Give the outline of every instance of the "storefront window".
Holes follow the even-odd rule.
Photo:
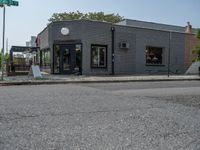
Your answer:
[[[81,60],[82,62],[81,57],[82,59],[81,52],[81,44],[76,44],[75,46],[76,56],[76,60],[75,71],[79,71],[80,73],[81,69],[80,71],[81,67]]]
[[[91,67],[98,68],[106,68],[107,66],[107,46],[99,45],[92,45],[91,48]]]
[[[162,65],[163,63],[163,48],[159,47],[155,47],[147,46],[146,49],[146,64],[149,65]]]
[[[50,51],[49,48],[46,52],[45,50],[45,64],[46,66],[50,66]]]
[[[54,50],[54,73],[59,73],[60,71],[60,46],[59,45],[55,45]]]
[[[50,66],[50,49],[45,49],[47,50],[43,50],[42,53],[42,66],[45,70],[45,68],[49,68]]]
[[[70,49],[66,48],[64,48],[63,51],[63,59],[62,57],[63,63],[63,70],[65,71],[70,70],[70,64],[71,66],[70,61]]]

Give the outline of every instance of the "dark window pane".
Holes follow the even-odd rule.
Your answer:
[[[54,49],[54,73],[59,73],[60,69],[59,71],[60,63],[60,46],[58,45],[56,45]]]
[[[99,62],[100,66],[104,66],[105,64],[105,49],[104,48],[100,48],[100,61],[99,59],[100,63]]]
[[[152,64],[158,65],[162,65],[163,61],[162,59],[162,55],[163,51],[162,48],[158,47],[146,47],[146,64],[150,64],[154,65]]]
[[[82,60],[81,51],[81,44],[76,44],[76,60],[75,71],[76,71],[80,72],[81,70],[81,60],[82,62],[81,58]]]
[[[97,47],[93,47],[92,50],[92,58],[93,66],[98,66],[98,51]]]

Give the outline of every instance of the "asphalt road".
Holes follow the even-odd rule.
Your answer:
[[[119,83],[77,84],[55,85],[21,86],[0,87],[0,150],[141,150],[200,150],[200,82],[189,81],[173,82],[147,82]]]

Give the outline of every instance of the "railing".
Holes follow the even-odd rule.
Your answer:
[[[15,64],[10,66],[10,71],[13,72],[19,72],[20,71],[21,72],[25,71],[26,72],[30,70],[30,65],[17,65]]]

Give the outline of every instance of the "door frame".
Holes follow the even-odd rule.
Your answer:
[[[79,74],[82,74],[82,43],[60,43],[62,44],[58,43],[58,44],[56,43],[54,44],[53,45],[53,54],[52,52],[53,56],[52,58],[53,60],[52,67],[53,65],[52,69],[53,69],[52,73],[55,74],[71,74],[75,73],[74,69],[76,65],[76,45],[80,45],[81,47],[81,58],[80,65]],[[69,71],[64,71],[63,68],[63,54],[64,50],[60,50],[60,54],[59,69],[59,73],[55,73],[55,48],[56,45],[59,45],[61,47],[73,47],[73,50],[71,50],[70,49],[70,54],[71,52],[72,51],[73,51],[72,53],[74,53],[74,57],[73,60],[74,58],[73,62],[71,57],[70,60],[71,58],[70,63],[74,63],[69,66],[71,66]]]

